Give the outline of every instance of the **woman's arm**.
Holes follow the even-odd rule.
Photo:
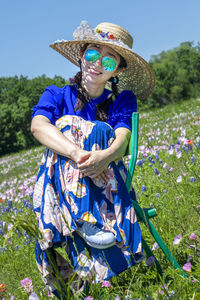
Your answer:
[[[31,131],[35,138],[42,144],[56,153],[69,158],[78,163],[79,162],[83,161],[89,157],[90,153],[86,151],[81,149],[67,138],[64,135],[57,127],[52,124],[48,118],[42,115],[36,115],[32,120],[31,127]]]
[[[78,167],[84,175],[93,178],[101,174],[108,166],[111,162],[121,158],[123,157],[125,153],[130,139],[131,133],[129,129],[122,127],[115,129],[115,138],[113,142],[110,147],[104,150],[102,150],[92,151],[91,154],[87,160],[77,164]]]

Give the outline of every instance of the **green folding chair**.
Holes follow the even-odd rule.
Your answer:
[[[137,202],[133,200],[133,205],[139,222],[143,222],[148,229],[151,234],[169,261],[175,269],[179,269],[182,276],[187,277],[186,275],[174,257],[171,253],[151,222],[150,219],[156,216],[156,212],[155,208],[148,208],[144,209],[140,207],[140,206]],[[132,181],[136,163],[138,150],[138,143],[139,121],[139,113],[133,113],[132,118],[132,133],[128,149],[126,155],[130,155],[130,161],[129,163],[126,184],[128,191],[130,191]],[[146,253],[147,258],[151,256],[154,256],[156,266],[159,274],[162,276],[163,272],[161,267],[159,263],[154,254],[145,241],[142,236],[142,242],[143,248]]]

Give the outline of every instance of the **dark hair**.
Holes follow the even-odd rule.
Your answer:
[[[82,80],[82,71],[80,70],[75,76],[72,80],[73,84],[77,84],[78,94],[75,110],[82,110],[87,102],[90,102],[90,100],[85,89],[81,84]],[[108,113],[109,107],[112,102],[113,101],[111,96],[105,100],[97,105],[96,110],[96,120],[105,121],[109,120],[108,119]],[[118,77],[112,77],[108,80],[111,82],[111,87],[113,95],[114,95],[116,99],[118,95],[118,90],[117,85],[118,81]],[[120,62],[118,68],[126,68],[127,66],[125,59],[120,55]],[[82,54],[85,50],[86,50],[89,44],[85,44],[81,49]],[[81,60],[80,63],[79,61],[81,70]]]

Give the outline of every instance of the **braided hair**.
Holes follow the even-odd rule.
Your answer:
[[[108,119],[108,112],[110,104],[113,102],[112,95],[113,94],[117,99],[118,94],[118,90],[117,85],[118,81],[118,77],[111,77],[108,81],[112,82],[111,83],[112,94],[108,96],[108,98],[102,102],[96,105],[96,120],[103,121],[107,121]],[[86,104],[87,102],[91,102],[91,101],[85,89],[81,84],[82,80],[81,61],[79,61],[80,65],[80,70],[75,76],[72,80],[73,84],[77,84],[78,94],[75,110],[82,110]],[[118,68],[126,68],[127,66],[125,59],[121,56],[120,57],[120,62]],[[82,54],[85,51],[89,44],[85,44],[81,49]]]

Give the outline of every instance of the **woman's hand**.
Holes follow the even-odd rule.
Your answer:
[[[77,150],[76,148],[72,153],[73,162],[74,160],[77,164],[78,165],[84,162],[91,156],[91,152],[84,150],[80,148]]]
[[[100,178],[106,180],[106,174],[102,172],[109,166],[110,161],[108,158],[107,151],[105,150],[100,150],[88,152],[89,154],[88,158],[85,160],[79,161],[77,164],[78,167],[85,177],[86,176],[87,176],[91,178],[94,178],[100,175],[99,179]]]

